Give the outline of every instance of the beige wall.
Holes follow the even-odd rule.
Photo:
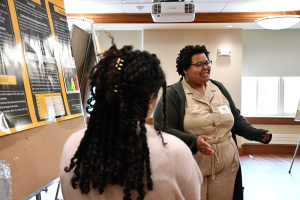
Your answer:
[[[195,44],[205,45],[210,53],[210,58],[213,62],[211,73],[211,78],[216,80],[222,82],[231,94],[237,107],[240,107],[241,103],[241,94],[242,50],[242,30],[144,30],[144,50],[146,50],[156,54],[161,61],[161,65],[166,74],[167,84],[169,85],[177,82],[180,78],[176,71],[176,59],[181,49],[187,45],[197,45]],[[231,57],[217,57],[217,48],[231,48]]]
[[[137,50],[141,50],[143,49],[142,44],[142,31],[140,30],[127,30],[129,31],[124,30],[121,31],[108,31],[113,37],[117,46],[117,48],[121,48],[125,45],[133,45],[133,49]],[[111,39],[106,35],[104,31],[99,30],[98,33],[103,45],[104,51],[111,47]]]
[[[273,59],[269,55],[277,55],[278,49],[273,45],[288,43],[289,48],[285,48],[281,53],[283,57],[291,59],[291,56],[296,60],[300,58],[292,56],[297,52],[299,52],[299,48],[293,47],[296,45],[291,45],[288,39],[292,37],[298,37],[299,33],[298,29],[292,30],[273,31],[263,30],[200,30],[202,29],[182,30],[155,30],[133,31],[108,31],[115,37],[117,46],[120,48],[125,44],[133,44],[136,49],[143,49],[156,54],[160,59],[167,78],[167,84],[172,84],[178,81],[180,78],[176,71],[176,58],[180,50],[186,45],[194,45],[198,44],[205,45],[210,52],[210,58],[213,62],[211,74],[211,78],[222,82],[229,91],[237,107],[241,109],[241,88],[242,66],[250,60],[254,53],[259,52],[262,59],[265,52],[268,56],[264,60]],[[268,129],[275,134],[300,134],[300,126],[296,125],[254,125],[255,127]],[[217,48],[231,48],[231,57],[217,57]],[[108,48],[110,44],[109,38],[100,31],[100,37],[104,43],[104,48]],[[239,147],[242,143],[242,139],[238,136],[238,141]],[[256,45],[263,45],[257,51]],[[272,44],[272,37],[275,42]],[[262,47],[265,50],[261,51]]]
[[[157,54],[158,57],[161,61],[161,65],[166,74],[167,84],[169,85],[177,82],[180,78],[176,71],[176,58],[181,49],[187,45],[197,45],[195,44],[205,45],[210,53],[210,58],[213,62],[211,73],[211,78],[223,83],[230,93],[235,102],[236,105],[239,109],[241,105],[241,89],[242,57],[242,30],[144,30],[144,45],[144,50]],[[231,48],[231,57],[217,57],[217,48]],[[241,144],[241,139],[238,137],[238,143]]]

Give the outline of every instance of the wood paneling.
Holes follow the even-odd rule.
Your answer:
[[[295,149],[296,149],[296,145],[242,145],[242,148],[243,154],[281,154],[290,155],[294,155]],[[297,155],[300,155],[300,150],[298,150]]]
[[[265,124],[282,125],[300,125],[300,122],[296,121],[294,121],[294,118],[288,118],[270,117],[246,117],[249,123],[254,124]]]
[[[189,23],[249,23],[254,22],[258,19],[266,16],[267,12],[243,12],[241,13],[235,12],[233,13],[196,13],[194,21]],[[88,13],[84,14],[76,13],[68,13],[66,17],[78,17],[82,18],[83,17],[87,19],[92,19],[96,23],[154,23],[150,13],[140,14],[123,14],[125,13],[117,14],[94,14]],[[269,16],[283,15],[283,12],[272,12]],[[293,15],[293,12],[288,11],[284,13],[287,15]],[[293,11],[297,14],[300,15],[300,11]]]

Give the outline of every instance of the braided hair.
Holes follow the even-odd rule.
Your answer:
[[[192,46],[194,45],[186,45],[180,52],[176,60],[176,65],[177,71],[179,75],[183,76],[185,75],[184,70],[186,70],[189,68],[192,61],[192,57],[196,54],[203,53],[206,55],[207,59],[209,59],[209,53],[206,48],[205,45],[199,46],[201,45]]]
[[[130,190],[136,190],[138,194],[137,200],[144,200],[145,192],[145,183],[148,190],[153,190],[153,184],[151,176],[149,150],[147,143],[145,121],[148,111],[148,105],[151,100],[152,93],[156,99],[161,86],[163,89],[163,107],[164,121],[163,130],[166,123],[166,85],[165,76],[160,66],[160,62],[155,54],[151,54],[146,51],[132,50],[132,46],[125,46],[119,50],[115,47],[114,42],[112,47],[102,55],[104,56],[97,65],[92,68],[90,78],[91,97],[88,101],[89,106],[87,110],[90,115],[90,119],[85,133],[75,154],[72,158],[69,167],[65,167],[65,171],[69,172],[74,169],[74,174],[71,180],[72,186],[75,190],[78,186],[83,194],[88,194],[91,190],[90,186],[97,190],[102,194],[107,184],[124,186],[124,195],[123,200],[131,200]],[[161,130],[158,130],[158,134],[162,137]],[[146,174],[146,182],[144,183],[143,178]],[[120,66],[118,59],[122,61]],[[165,144],[162,138],[163,146]]]

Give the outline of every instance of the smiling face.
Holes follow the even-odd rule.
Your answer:
[[[188,77],[188,83],[192,86],[190,87],[196,88],[203,85],[204,84],[210,79],[210,73],[211,69],[206,68],[208,67],[203,67],[203,69],[199,70],[196,65],[190,65],[190,67],[186,70],[184,70],[184,72]],[[194,64],[198,62],[202,62],[204,63],[208,60],[205,54],[204,53],[200,53],[192,56],[191,60],[191,64]]]

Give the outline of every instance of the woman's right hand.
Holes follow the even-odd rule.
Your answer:
[[[209,155],[214,155],[214,151],[212,150],[210,145],[206,142],[206,140],[210,140],[211,138],[212,137],[204,136],[199,136],[196,141],[195,145],[198,150],[199,151],[203,154],[206,155],[211,156]]]

